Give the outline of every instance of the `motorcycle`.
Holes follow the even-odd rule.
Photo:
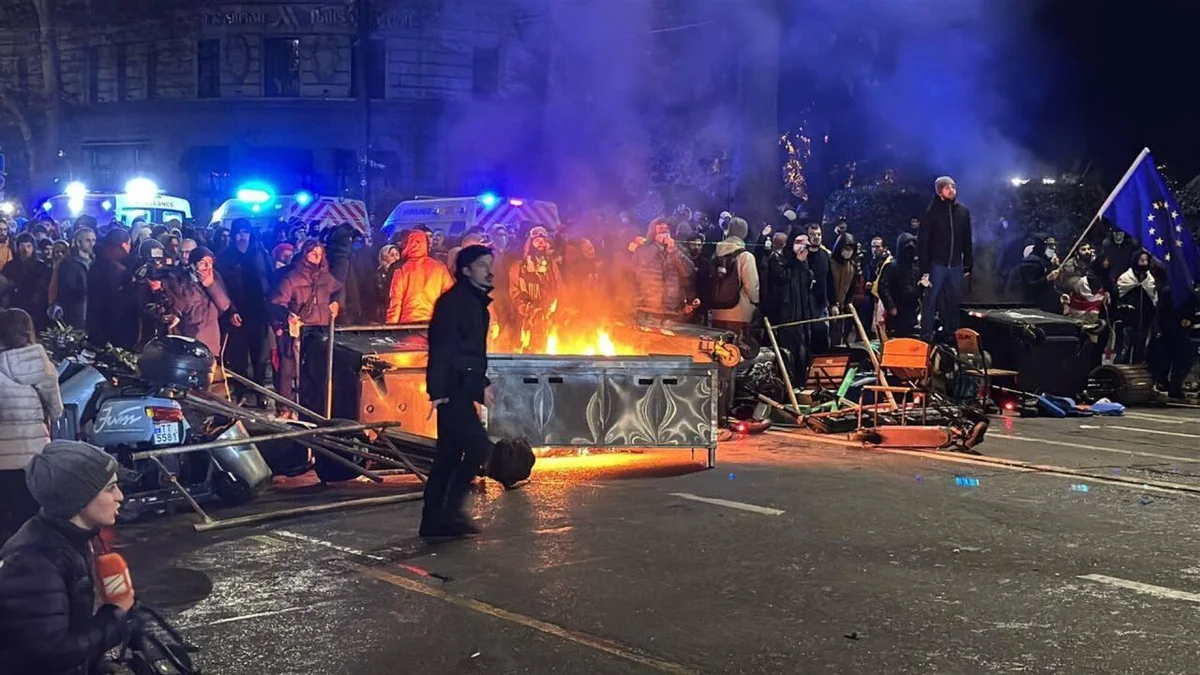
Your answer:
[[[52,426],[51,437],[86,441],[114,455],[120,463],[119,482],[126,497],[121,518],[130,522],[152,512],[165,512],[187,504],[180,488],[199,504],[215,498],[230,506],[251,502],[271,480],[271,471],[240,422],[187,414],[181,402],[189,390],[203,389],[209,382],[214,357],[202,343],[183,336],[170,336],[153,340],[137,355],[111,347],[100,349],[87,345],[81,332],[58,328],[43,332],[41,341],[57,364],[64,414]],[[137,453],[212,441],[226,440],[230,444],[218,449],[135,459]]]

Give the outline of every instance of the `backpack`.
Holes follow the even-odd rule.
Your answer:
[[[741,283],[738,268],[737,258],[744,253],[746,249],[741,249],[729,254],[715,258],[710,302],[708,303],[710,308],[716,310],[725,310],[734,308],[738,305],[742,294]]]

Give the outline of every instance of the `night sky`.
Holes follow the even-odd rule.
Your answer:
[[[1045,94],[1030,111],[1039,123],[1027,125],[1023,139],[1034,152],[1066,169],[1074,158],[1095,162],[1106,185],[1116,181],[1143,146],[1149,146],[1158,162],[1168,164],[1171,176],[1183,184],[1200,172],[1200,137],[1197,133],[1196,56],[1200,33],[1200,3],[1195,0],[1146,0],[1108,4],[1085,0],[1042,0],[1038,19],[1044,68],[1037,78]]]

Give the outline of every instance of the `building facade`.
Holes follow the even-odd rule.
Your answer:
[[[506,180],[514,154],[536,155],[546,76],[542,20],[523,0],[387,0],[314,2],[167,0],[59,0],[55,29],[62,73],[59,177],[99,188],[115,188],[134,176],[152,177],[167,192],[189,198],[201,219],[245,180],[264,180],[284,192],[306,189],[323,194],[370,197],[377,211],[414,194],[466,194]],[[28,106],[36,129],[43,61],[39,47],[47,32],[29,0],[12,0],[0,16],[0,82]],[[5,149],[15,147],[14,124],[6,135]]]

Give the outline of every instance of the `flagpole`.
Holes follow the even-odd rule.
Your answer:
[[[1096,222],[1098,222],[1104,213],[1114,200],[1117,195],[1130,179],[1140,164],[1150,153],[1149,148],[1144,148],[1133,162],[1130,167],[1116,186],[1111,192],[1096,214],[1072,247],[1065,258],[1061,259],[1060,266],[1065,265],[1067,261],[1071,259],[1078,248],[1083,242]]]

